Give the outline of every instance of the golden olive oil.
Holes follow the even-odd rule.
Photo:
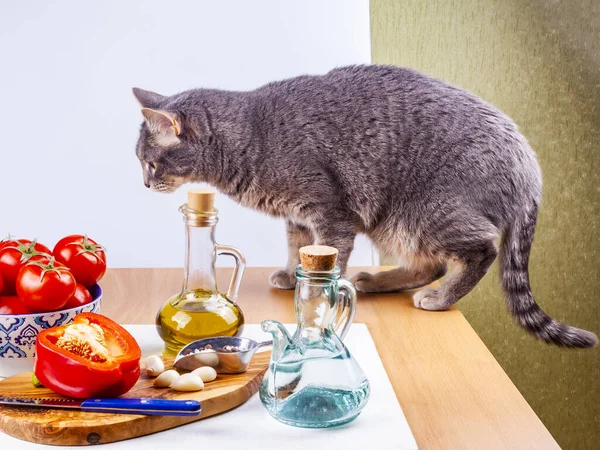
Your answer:
[[[240,335],[243,330],[244,318],[241,309],[234,303],[230,301],[222,294],[200,289],[196,289],[183,295],[177,294],[169,299],[157,315],[156,324],[158,333],[165,344],[163,353],[168,356],[174,356],[187,344],[204,337]]]
[[[199,339],[218,336],[234,336],[242,333],[244,322],[242,311],[235,302],[245,267],[245,256],[237,249],[231,246],[216,244],[214,236],[219,213],[214,207],[214,191],[202,189],[189,189],[188,194],[188,202],[179,208],[184,220],[186,234],[184,278],[181,291],[167,300],[158,312],[156,318],[157,332],[165,344],[163,354],[173,357],[186,345]],[[226,255],[234,258],[235,265],[227,294],[220,293],[217,287],[215,272],[215,262],[218,255]]]

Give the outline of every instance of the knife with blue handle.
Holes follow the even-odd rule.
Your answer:
[[[101,398],[79,399],[62,398],[58,399],[46,398],[28,398],[6,397],[0,396],[0,404],[16,406],[31,406],[55,408],[66,408],[77,409],[87,412],[126,414],[153,415],[180,416],[198,416],[201,412],[201,406],[199,402],[194,400],[175,400],[152,398]]]

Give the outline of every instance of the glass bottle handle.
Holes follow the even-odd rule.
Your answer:
[[[353,284],[347,280],[342,278],[337,281],[338,290],[340,294],[338,301],[338,318],[334,327],[335,332],[342,341],[344,339],[352,323],[356,309],[356,300],[357,298],[356,291]]]
[[[225,245],[216,244],[215,247],[218,256],[223,255],[232,256],[235,261],[235,266],[233,272],[231,281],[228,290],[227,296],[229,300],[235,303],[243,275],[246,265],[246,261],[244,256],[241,251],[234,247]]]

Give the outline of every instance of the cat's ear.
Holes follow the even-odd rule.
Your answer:
[[[154,92],[148,91],[138,88],[134,87],[132,90],[135,97],[143,108],[157,108],[166,97],[161,95]]]
[[[160,143],[164,145],[174,144],[180,142],[178,137],[182,132],[181,121],[177,113],[169,111],[152,109],[150,108],[142,108],[142,113],[151,132],[156,135]]]

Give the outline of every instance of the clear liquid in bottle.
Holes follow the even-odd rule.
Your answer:
[[[262,321],[262,329],[273,334],[273,349],[269,367],[262,381],[259,393],[262,403],[273,417],[283,423],[293,426],[311,428],[326,428],[345,424],[357,418],[367,403],[370,393],[370,384],[361,368],[342,341],[352,322],[356,307],[356,291],[350,282],[340,277],[340,270],[335,265],[337,252],[335,248],[323,246],[308,246],[300,249],[301,265],[297,267],[296,276],[295,306],[297,325],[295,333],[291,336],[283,325],[273,320]]]
[[[261,385],[260,397],[267,410],[280,421],[293,426],[318,428],[339,426],[356,418],[368,400],[370,392],[370,385],[359,366],[345,348],[336,355],[326,351],[309,349],[300,356],[285,358],[278,362],[272,362],[268,375],[274,375]]]

